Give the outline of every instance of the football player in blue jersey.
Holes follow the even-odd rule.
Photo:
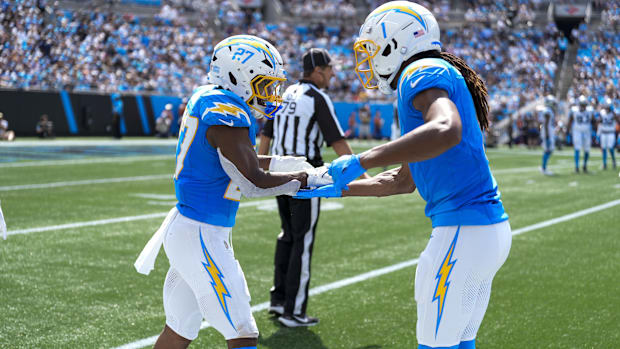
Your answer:
[[[300,191],[297,197],[382,196],[413,192],[416,188],[427,203],[425,213],[431,219],[433,227],[430,241],[420,256],[415,278],[415,296],[418,316],[416,330],[418,348],[475,348],[476,335],[487,308],[494,276],[507,258],[511,244],[511,230],[495,180],[490,171],[483,143],[482,130],[488,126],[487,90],[483,81],[462,59],[441,50],[440,34],[437,22],[428,10],[417,4],[405,1],[387,2],[370,13],[361,28],[354,49],[356,56],[356,71],[365,88],[377,88],[388,95],[397,92],[399,118],[402,136],[398,139],[373,148],[359,155],[343,156],[332,162],[329,169],[335,184],[308,191]],[[351,182],[368,169],[402,163],[399,168],[384,172],[372,178]]]
[[[293,169],[311,167],[303,158],[283,157],[258,157],[254,149],[256,121],[255,116],[271,117],[280,105],[279,84],[285,80],[282,59],[276,48],[266,41],[254,36],[242,35],[227,38],[215,46],[208,77],[211,84],[197,88],[189,100],[183,116],[176,153],[176,166],[174,182],[178,204],[173,208],[136,262],[137,271],[148,273],[162,243],[170,263],[163,290],[163,301],[167,322],[154,348],[185,348],[197,337],[203,318],[225,337],[229,348],[257,348],[258,330],[250,309],[250,296],[242,270],[234,255],[231,239],[231,232],[241,196],[254,197],[293,194],[312,180],[305,171],[284,172]]]
[[[544,100],[544,105],[537,109],[538,115],[538,120],[540,124],[540,134],[543,150],[542,162],[540,170],[542,174],[549,176],[553,176],[553,172],[547,169],[548,161],[555,147],[555,115],[554,111],[555,105],[555,97],[551,95],[547,95]]]

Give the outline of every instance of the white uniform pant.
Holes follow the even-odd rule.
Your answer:
[[[228,340],[236,338],[257,338],[259,333],[250,308],[250,296],[243,272],[234,254],[230,239],[231,228],[215,226],[195,221],[177,213],[169,222],[164,240],[164,247],[170,263],[170,267],[164,285],[163,293],[166,324],[180,336],[192,340],[197,337],[203,318]]]
[[[447,347],[458,346],[460,342],[474,340],[489,303],[492,281],[496,273],[506,260],[510,249],[512,236],[509,222],[505,221],[494,225],[476,226],[444,226],[434,228],[429,242],[419,259],[415,277],[415,297],[417,305],[417,339],[419,344],[431,347]]]
[[[541,138],[543,150],[546,152],[550,151],[551,152],[555,150],[555,136],[554,134],[550,134],[546,137],[542,136]]]
[[[616,143],[616,139],[615,132],[611,131],[613,132],[601,132],[600,134],[600,138],[601,148],[604,149],[612,149],[615,147]]]
[[[573,141],[574,149],[582,151],[589,152],[591,147],[591,130],[583,130],[573,129],[572,135],[573,137]]]

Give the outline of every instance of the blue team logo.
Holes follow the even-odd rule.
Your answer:
[[[211,257],[204,243],[200,229],[199,231],[200,241],[202,249],[206,262],[202,262],[205,269],[208,273],[212,281],[211,284],[214,291],[218,298],[220,305],[228,320],[232,327],[236,330],[231,318],[230,315],[227,302],[227,298],[232,298],[226,286],[223,281],[224,277],[215,263]]]
[[[437,337],[438,330],[443,314],[446,296],[450,285],[449,277],[454,266],[457,260],[452,260],[453,255],[458,236],[461,227],[459,226],[448,250],[436,275],[437,285],[434,293],[433,302],[437,301],[438,312],[435,337]]]

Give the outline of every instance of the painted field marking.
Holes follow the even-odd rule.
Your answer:
[[[309,292],[310,296],[318,295],[325,292],[347,286],[390,273],[412,266],[417,265],[418,259],[416,258],[378,269],[355,276],[324,285],[312,288]],[[620,205],[620,199],[613,201],[552,219],[511,231],[513,235],[517,235],[543,228],[580,217],[609,208]],[[114,348],[115,349],[136,349],[151,346],[155,343],[159,335],[149,337]],[[251,312],[256,312],[264,310],[268,308],[270,302],[264,302],[251,307]],[[201,329],[211,327],[206,321],[202,321]]]
[[[30,228],[15,230],[11,230],[7,232],[7,235],[13,235],[26,234],[40,232],[61,230],[109,224],[127,222],[165,217],[168,213],[168,211],[162,212],[148,214],[120,217],[107,219],[88,221],[48,226]],[[270,200],[260,200],[240,203],[240,207],[252,207],[270,203],[276,199],[272,199]],[[175,202],[168,207],[174,206]]]
[[[93,164],[98,163],[129,163],[145,161],[173,160],[176,156],[172,155],[153,155],[151,156],[139,156],[117,157],[89,158],[83,159],[61,160],[28,161],[5,163],[0,163],[0,168],[14,168],[29,167],[48,166],[71,165]]]
[[[72,186],[96,184],[116,183],[138,181],[158,180],[163,179],[172,178],[172,174],[163,174],[159,175],[152,175],[129,177],[106,178],[82,180],[45,183],[30,184],[6,186],[0,186],[0,191],[10,191],[36,189],[42,189],[63,187]],[[520,167],[518,168],[508,168],[492,170],[490,171],[494,174],[505,174],[512,173],[535,172],[540,169],[537,167]],[[553,169],[569,167],[571,166],[552,166]]]
[[[83,180],[55,182],[35,184],[16,185],[8,186],[0,186],[0,191],[10,191],[34,189],[56,188],[61,187],[96,184],[113,183],[118,183],[138,181],[143,181],[167,179],[172,179],[172,174],[162,174],[158,175],[151,175],[143,176],[125,177],[107,178]]]

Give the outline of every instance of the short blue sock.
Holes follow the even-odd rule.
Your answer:
[[[578,168],[579,168],[579,159],[580,153],[579,155],[579,150],[575,150],[574,155],[575,167]]]
[[[616,149],[612,148],[610,149],[609,150],[610,154],[613,162],[614,163],[616,162],[615,155],[615,150]]]
[[[468,341],[464,341],[460,342],[458,349],[475,349],[475,339]]]
[[[587,163],[589,158],[589,152],[585,152],[584,155],[584,168],[587,167]]]
[[[602,148],[602,156],[603,166],[606,167],[607,165],[607,153],[606,149]]]
[[[543,153],[542,164],[542,168],[544,171],[547,167],[547,164],[549,159],[551,155],[551,152],[549,151]]]

